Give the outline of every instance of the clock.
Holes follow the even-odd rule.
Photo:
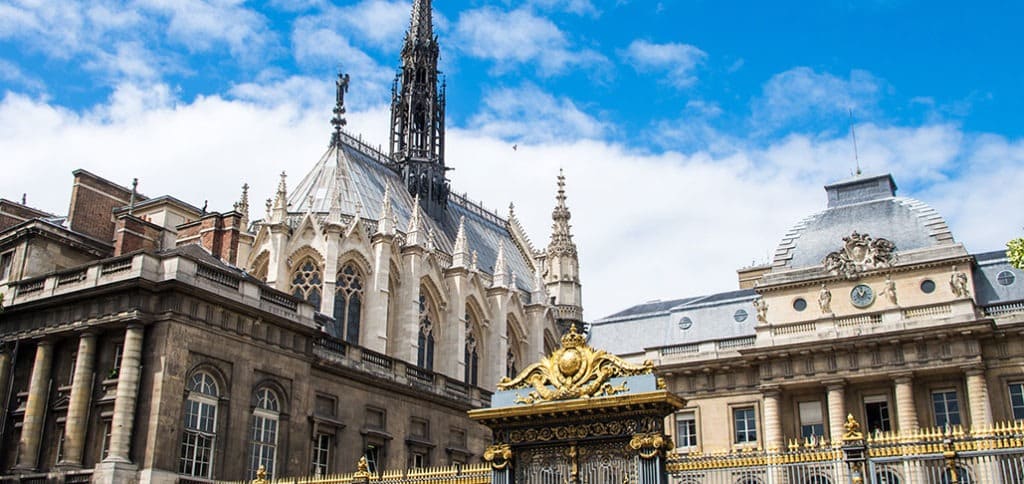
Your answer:
[[[856,308],[865,308],[873,304],[875,298],[875,294],[871,288],[864,284],[859,284],[852,289],[850,294],[851,302]]]

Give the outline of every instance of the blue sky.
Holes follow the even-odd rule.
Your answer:
[[[779,2],[614,0],[437,1],[434,16],[448,83],[449,162],[456,188],[492,207],[505,207],[511,199],[538,246],[544,246],[557,168],[566,168],[587,289],[593,294],[588,317],[604,315],[632,302],[731,289],[738,266],[765,260],[788,225],[823,206],[822,184],[849,176],[854,167],[848,112],[856,118],[861,164],[868,173],[893,172],[902,193],[935,205],[970,251],[993,250],[1020,233],[1024,215],[992,208],[1024,205],[1024,127],[1018,114],[1024,110],[1024,63],[1019,62],[1024,4],[1017,2],[836,1]],[[339,66],[351,74],[349,129],[378,144],[387,139],[387,98],[409,16],[408,1],[366,0],[341,2],[295,1],[166,0],[33,2],[18,0],[0,5],[0,149],[6,174],[0,182],[0,196],[15,199],[27,192],[30,203],[59,214],[66,210],[71,170],[82,167],[127,185],[134,176],[148,195],[167,193],[213,209],[228,209],[243,181],[251,184],[257,199],[270,194],[278,171],[300,177],[317,158],[328,139],[333,77]],[[623,277],[641,281],[622,294],[615,281]],[[587,256],[608,264],[587,266]]]

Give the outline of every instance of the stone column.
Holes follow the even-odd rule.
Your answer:
[[[990,427],[993,421],[990,398],[989,400],[988,387],[984,370],[980,368],[966,369],[967,397],[969,406],[971,421],[971,427],[977,428],[982,427]]]
[[[388,327],[389,298],[399,296],[390,292],[391,258],[391,244],[394,237],[382,235],[375,235],[373,241],[373,264],[372,273],[368,275],[364,287],[364,297],[363,318],[360,338],[363,345],[370,350],[382,353],[387,352],[389,340]]]
[[[35,360],[31,374],[20,442],[16,468],[20,470],[34,470],[37,466],[37,461],[49,394],[50,378],[54,345],[52,341],[40,341],[37,346]]]
[[[75,370],[73,374],[65,427],[65,435],[63,460],[57,465],[71,467],[81,467],[86,434],[94,366],[97,336],[93,333],[85,333],[80,338],[77,355]]]
[[[143,344],[144,328],[140,325],[132,325],[126,330],[113,414],[109,453],[104,462],[113,462],[130,463],[129,454],[132,437],[135,412],[141,369],[141,357]]]
[[[7,405],[7,393],[9,385],[9,380],[8,378],[11,372],[12,360],[11,350],[0,347],[0,415],[7,415],[5,406]]]
[[[897,429],[900,434],[906,435],[915,432],[919,429],[919,424],[914,400],[912,378],[910,375],[899,375],[894,378],[896,402],[896,411]]]
[[[763,411],[764,419],[764,448],[771,452],[780,452],[785,449],[782,431],[780,410],[781,404],[781,392],[777,389],[769,389],[763,391],[763,395],[764,407]]]
[[[831,382],[826,385],[827,393],[826,397],[827,401],[829,429],[829,439],[833,446],[841,446],[847,412],[845,401],[845,385],[843,381],[838,382]]]

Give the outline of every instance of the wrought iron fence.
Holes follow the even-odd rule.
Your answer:
[[[729,452],[677,454],[669,457],[667,466],[670,484],[1007,484],[1024,483],[1024,422],[1012,422],[970,430],[957,427],[924,429],[908,433],[879,433],[865,437],[856,432],[849,432],[842,442],[831,444],[825,441],[792,442],[784,451],[770,452],[760,449],[746,449]]]

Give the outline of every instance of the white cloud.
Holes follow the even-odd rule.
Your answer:
[[[601,15],[599,11],[590,0],[529,0],[526,4],[543,9],[563,11],[579,15],[585,15],[596,16]],[[511,1],[506,1],[506,4],[511,4]]]
[[[462,12],[456,24],[453,36],[455,45],[468,55],[493,61],[495,72],[507,72],[523,64],[537,64],[539,74],[546,76],[564,73],[569,67],[588,67],[605,65],[609,61],[598,52],[588,49],[574,49],[564,32],[549,19],[539,16],[526,7],[507,12],[490,6]]]
[[[0,81],[6,82],[23,87],[34,92],[42,91],[46,88],[42,81],[23,72],[19,66],[7,60],[0,59]]]
[[[692,86],[698,80],[693,71],[707,58],[707,53],[696,47],[688,44],[676,43],[666,43],[660,44],[641,39],[633,41],[620,55],[639,72],[664,72],[668,75],[662,81],[677,88],[684,88]]]
[[[266,18],[256,11],[243,7],[240,2],[212,0],[136,0],[142,9],[162,15],[167,19],[167,35],[194,52],[208,51],[220,44],[227,45],[234,57],[247,61],[266,60],[268,49],[274,48],[275,37],[268,27]]]
[[[394,73],[391,69],[383,67],[372,57],[353,45],[349,40],[333,30],[318,26],[316,19],[299,19],[295,24],[292,39],[294,54],[300,64],[314,68],[335,65],[350,75],[352,80],[351,91],[360,93],[352,98],[353,106],[363,106],[377,104],[388,98]]]
[[[764,86],[762,96],[754,102],[754,115],[755,121],[771,126],[780,126],[789,122],[811,119],[818,117],[843,115],[850,109],[860,118],[875,111],[877,102],[885,86],[883,82],[868,72],[861,70],[853,70],[847,80],[828,73],[818,73],[807,67],[797,67],[773,76]]]
[[[472,117],[469,124],[472,128],[485,135],[500,139],[530,142],[551,142],[559,140],[572,140],[582,138],[598,138],[608,130],[607,125],[579,109],[572,100],[564,97],[556,97],[531,84],[525,84],[520,86],[494,89],[484,94],[482,110]]]
[[[762,146],[723,136],[721,151],[648,153],[580,134],[588,132],[600,136],[607,129],[566,100],[526,86],[492,94],[489,108],[496,117],[463,128],[451,127],[446,151],[455,189],[500,209],[515,200],[519,216],[538,247],[546,246],[558,167],[567,169],[569,204],[581,257],[587,318],[596,318],[645,300],[707,293],[735,288],[735,269],[756,260],[766,260],[788,226],[826,205],[821,185],[847,175],[852,152],[845,134],[794,134]],[[23,95],[7,94],[0,102],[0,153],[4,153],[6,175],[0,178],[0,196],[16,197],[27,191],[30,203],[57,214],[67,209],[71,170],[81,167],[126,185],[137,176],[146,195],[170,194],[200,206],[208,198],[212,211],[230,209],[242,182],[250,183],[255,207],[274,192],[277,173],[284,169],[297,178],[321,156],[329,136],[330,86],[313,79],[284,77],[235,86],[232,100],[213,95],[183,102],[165,85],[121,85],[109,101],[80,114]],[[1020,235],[1024,217],[1009,208],[1024,205],[1024,141],[965,134],[955,125],[891,126],[864,125],[858,133],[867,172],[894,170],[901,192],[933,204],[949,221],[956,237],[974,251],[999,249],[1006,239]],[[349,112],[349,128],[376,144],[386,141],[388,114],[384,107]],[[517,122],[501,121],[500,117],[529,111],[513,102],[516,96],[537,97],[553,111]],[[307,89],[327,91],[325,101],[294,100],[287,93]],[[509,126],[524,139],[514,151],[498,126]],[[568,126],[567,137],[541,135]],[[1006,206],[994,223],[990,213]]]

